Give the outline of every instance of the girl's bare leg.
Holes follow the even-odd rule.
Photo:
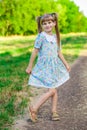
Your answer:
[[[52,113],[55,112],[57,112],[57,107],[58,97],[57,90],[55,88],[55,92],[53,96],[52,97]]]
[[[40,107],[41,106],[49,99],[49,97],[53,96],[55,93],[55,89],[49,89],[47,93],[43,94],[41,98],[39,100],[34,106],[33,104],[33,108],[35,111],[39,111],[38,110]],[[56,94],[55,97],[53,99],[53,105],[54,105],[53,109],[56,109],[55,105],[56,107]]]
[[[57,110],[57,105],[58,99],[57,90],[55,88],[55,92],[53,96],[52,97],[52,119],[53,121],[57,121],[60,120]]]

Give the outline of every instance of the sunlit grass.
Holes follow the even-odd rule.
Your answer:
[[[83,48],[86,43],[87,45],[87,37],[85,34],[84,37],[82,33],[82,36],[80,33],[79,35],[77,34],[78,35],[72,34],[75,36],[73,36],[69,34],[70,35],[65,37],[65,35],[62,39],[62,51],[66,59],[69,63],[70,64],[72,64],[75,59],[78,58],[79,55],[82,49],[85,49]]]
[[[25,70],[28,64],[29,59],[34,45],[34,40],[36,36],[18,37],[17,36],[15,37],[0,38],[0,128],[4,128],[0,130],[10,129],[8,124],[11,124],[13,120],[13,116],[14,117],[24,112],[24,109],[29,101],[31,95],[30,90],[30,89],[27,85],[28,80],[29,76],[25,73]],[[61,35],[62,37],[62,51],[65,57],[70,64],[72,64],[76,59],[83,48],[86,43],[87,45],[87,36],[86,34],[82,35],[84,34],[70,34],[68,35]],[[36,60],[35,61],[36,63]]]
[[[1,41],[0,44],[0,53],[2,53],[9,52],[12,56],[16,56],[27,52],[31,50],[33,46],[33,40],[26,39],[22,40],[19,40],[15,39],[17,40],[12,40],[8,41],[10,40],[5,41]]]

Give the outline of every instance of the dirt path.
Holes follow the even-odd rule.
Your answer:
[[[60,121],[51,121],[51,104],[51,100],[50,100],[43,105],[40,110],[38,114],[39,120],[38,122],[34,124],[29,120],[28,113],[26,113],[26,114],[23,118],[16,121],[14,126],[15,126],[14,130],[49,130],[87,130],[87,53],[85,50],[74,64],[73,63],[72,69],[70,73],[71,79],[63,85],[60,87],[58,89],[59,100],[58,105],[58,109],[60,117]],[[46,90],[44,89],[40,91],[42,92]]]

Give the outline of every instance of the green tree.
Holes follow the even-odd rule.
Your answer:
[[[79,10],[78,6],[75,5],[75,3],[69,0],[39,0],[41,1],[33,0],[10,0],[12,1],[6,0],[1,0],[0,3],[0,35],[14,35],[12,34],[24,35],[35,34],[37,31],[36,20],[36,16],[39,16],[44,14],[45,13],[57,12],[58,14],[59,20],[59,24],[60,30],[62,33],[75,32],[82,31],[86,31],[87,33],[87,19]],[[83,26],[84,24],[84,28]]]

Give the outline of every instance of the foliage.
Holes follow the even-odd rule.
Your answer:
[[[0,35],[13,35],[15,34],[20,35],[24,35],[35,34],[37,31],[36,20],[36,16],[39,16],[44,14],[45,13],[57,12],[59,15],[59,19],[60,31],[63,33],[74,32],[78,32],[82,31],[87,32],[87,19],[80,11],[79,13],[79,9],[73,2],[69,0],[38,0],[40,1],[34,0],[10,0],[12,1],[6,0],[0,0]]]

